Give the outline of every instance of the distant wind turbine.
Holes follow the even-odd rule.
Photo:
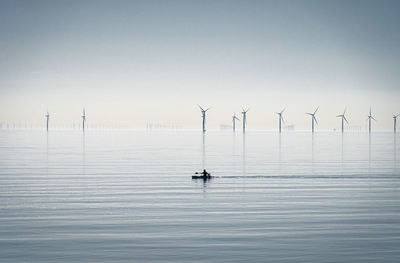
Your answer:
[[[279,133],[281,133],[281,125],[282,121],[284,124],[284,120],[282,115],[286,108],[284,108],[281,112],[277,112],[275,113],[279,115]]]
[[[372,118],[375,122],[377,120],[372,116],[371,111],[371,106],[370,109],[369,114],[367,119],[369,122],[369,133],[371,133],[371,120]]]
[[[312,132],[314,132],[314,120],[317,125],[318,125],[317,119],[316,119],[315,115],[319,108],[318,106],[315,111],[313,112],[315,113],[305,113],[311,116],[312,122]]]
[[[82,127],[84,132],[85,130],[85,123],[86,119],[85,108],[83,108],[82,123]]]
[[[236,122],[237,119],[239,122],[240,119],[236,117],[236,116],[235,112],[234,115],[232,117],[233,128],[233,132],[235,132]]]
[[[400,116],[400,114],[396,115],[393,114],[394,126],[394,133],[396,133],[397,125],[397,117]]]
[[[46,131],[48,131],[49,125],[49,118],[50,116],[48,111],[47,109],[47,114],[45,115],[46,119]]]
[[[207,108],[205,111],[200,105],[197,106],[200,108],[202,115],[202,128],[203,134],[206,130],[205,128],[206,118],[206,112],[211,108]]]
[[[249,110],[250,109],[244,110],[244,108],[242,112],[243,118],[242,117],[243,127],[243,133],[245,133],[246,125],[247,122],[246,115]]]
[[[342,134],[344,131],[344,121],[348,124],[349,124],[345,116],[345,115],[347,108],[345,108],[343,113],[342,115],[338,115],[335,117],[340,117],[341,119],[341,126],[342,124],[341,128]]]

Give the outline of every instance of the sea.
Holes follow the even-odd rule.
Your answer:
[[[204,134],[199,131],[89,130],[84,132],[75,130],[0,130],[0,262],[400,262],[400,136],[390,132],[319,132],[314,133],[297,131],[280,133],[263,131],[234,132],[228,131],[208,131]],[[209,180],[193,180],[191,176],[205,169],[214,177]]]

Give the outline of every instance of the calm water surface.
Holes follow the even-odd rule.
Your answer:
[[[315,134],[296,132],[279,134],[271,132],[250,132],[246,134],[226,132],[208,132],[204,137],[200,132],[89,131],[84,134],[76,131],[6,131],[0,133],[0,262],[271,262],[400,262],[400,136],[395,137],[392,133],[346,133],[320,132]],[[216,177],[207,182],[192,180],[191,175],[204,167]]]

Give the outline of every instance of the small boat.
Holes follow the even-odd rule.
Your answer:
[[[191,177],[193,178],[191,179],[197,179],[208,180],[214,177],[210,175],[195,175]]]
[[[192,176],[192,179],[198,179],[207,180],[212,178],[214,176],[211,176],[211,174],[207,172],[206,172],[205,168],[204,171],[200,173],[196,172],[195,175]]]

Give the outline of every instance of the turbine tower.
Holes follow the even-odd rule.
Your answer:
[[[197,106],[200,108],[202,115],[202,128],[203,134],[206,130],[205,128],[206,118],[206,112],[211,108],[209,108],[205,110],[199,105]]]
[[[46,116],[45,114],[46,120],[46,131],[48,131],[49,125],[49,118],[50,116],[48,110]]]
[[[313,112],[315,113],[305,113],[311,116],[312,122],[312,131],[314,134],[314,120],[316,124],[318,124],[317,120],[315,116],[316,112],[318,111],[319,107],[317,107],[315,111]]]
[[[233,132],[235,132],[236,122],[237,119],[239,122],[240,119],[236,117],[235,112],[234,115],[232,117],[233,128]]]
[[[279,115],[279,133],[281,133],[281,125],[282,121],[284,124],[284,120],[282,115],[286,108],[284,108],[281,112],[277,112],[275,113]]]
[[[344,131],[344,121],[348,124],[349,124],[345,116],[345,115],[347,108],[345,108],[343,113],[342,115],[338,115],[335,117],[340,117],[341,119],[341,126],[342,124],[341,128],[342,134]]]
[[[85,123],[86,119],[85,108],[83,108],[82,123],[82,127],[84,132],[85,130]]]
[[[396,115],[393,114],[394,126],[394,133],[396,133],[397,125],[397,117],[400,116],[400,114]]]
[[[245,133],[246,125],[247,121],[246,117],[246,113],[250,110],[249,109],[245,110],[243,109],[242,113],[243,117],[242,119],[243,123],[243,133]]]
[[[369,133],[371,133],[371,120],[372,118],[375,122],[377,120],[372,116],[371,111],[371,106],[370,109],[369,114],[367,119],[369,122]]]

